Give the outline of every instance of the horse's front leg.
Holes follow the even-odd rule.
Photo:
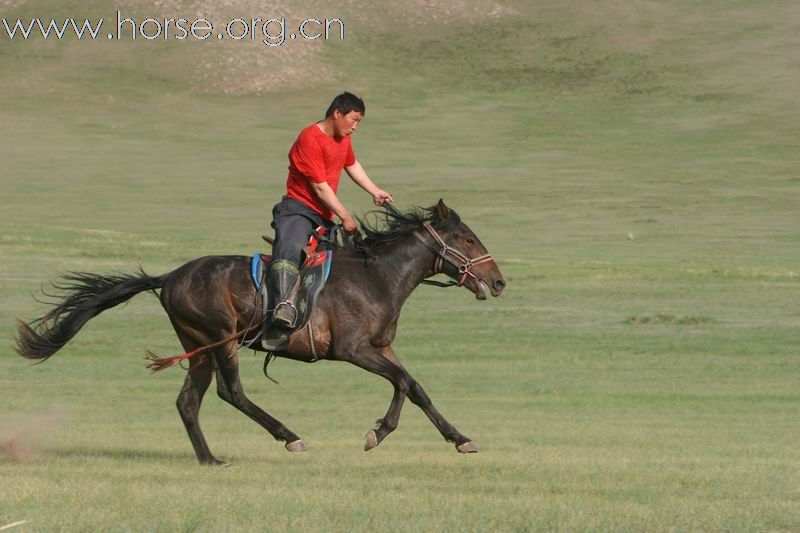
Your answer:
[[[409,375],[410,383],[408,394],[409,399],[422,410],[435,426],[446,440],[455,444],[457,450],[461,453],[474,453],[478,452],[477,446],[467,437],[462,434],[440,414],[421,385]],[[383,349],[383,356],[397,366],[403,368],[399,359],[391,347],[392,346],[388,346]]]
[[[393,385],[394,391],[392,399],[386,414],[383,418],[378,420],[376,428],[371,430],[366,434],[365,451],[370,450],[382,442],[385,437],[397,428],[401,411],[405,398],[409,391],[413,381],[405,370],[383,356],[381,351],[370,345],[366,345],[355,350],[351,354],[338,358],[342,360],[347,361],[372,373],[382,376]]]

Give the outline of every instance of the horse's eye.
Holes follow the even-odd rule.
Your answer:
[[[467,237],[466,242],[471,245],[474,244],[474,240],[472,238],[468,238]]]

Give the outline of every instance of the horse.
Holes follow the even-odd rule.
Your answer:
[[[402,306],[417,286],[439,272],[453,278],[450,284],[466,287],[479,300],[499,296],[507,284],[491,255],[459,215],[441,200],[434,207],[399,211],[392,207],[377,213],[384,223],[359,221],[364,238],[335,250],[329,278],[306,327],[290,335],[287,349],[270,355],[306,362],[325,360],[345,361],[387,379],[395,389],[387,412],[366,435],[364,450],[376,448],[397,426],[406,396],[425,413],[447,442],[453,443],[459,453],[477,453],[478,447],[440,414],[421,385],[408,373],[392,347]],[[250,258],[243,256],[207,256],[192,260],[165,275],[151,277],[140,268],[133,274],[101,275],[75,272],[64,275],[53,285],[63,292],[45,315],[29,322],[17,321],[16,351],[27,359],[46,360],[73,338],[88,320],[146,290],[158,296],[186,354],[163,359],[152,355],[151,369],[157,370],[188,359],[188,373],[175,403],[200,464],[227,465],[212,454],[197,420],[202,400],[214,376],[219,397],[248,416],[293,452],[305,451],[304,440],[248,399],[240,380],[238,350],[248,335],[260,336],[263,300],[250,278]],[[262,351],[259,342],[250,347]]]

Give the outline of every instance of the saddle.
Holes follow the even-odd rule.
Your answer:
[[[290,299],[294,301],[297,312],[297,319],[293,331],[306,327],[315,308],[320,294],[330,273],[331,262],[333,257],[333,250],[321,245],[327,241],[322,235],[323,228],[318,228],[316,234],[312,234],[305,249],[305,260],[301,266],[297,281],[290,293]],[[267,278],[272,259],[270,255],[255,253],[251,259],[251,278],[256,289],[260,292],[264,306],[264,313],[267,313],[266,304],[269,300]],[[278,352],[288,348],[288,338],[291,332],[279,328],[268,326],[264,337],[267,349]],[[270,246],[274,240],[264,235],[264,239]]]

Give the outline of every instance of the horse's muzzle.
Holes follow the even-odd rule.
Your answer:
[[[493,297],[499,296],[507,284],[503,278],[497,278],[489,283],[478,278],[472,278],[464,285],[475,294],[476,299],[481,300],[487,300],[487,288]]]
[[[500,295],[506,286],[506,281],[501,277],[497,278],[491,283],[490,290],[493,297],[496,297]]]

